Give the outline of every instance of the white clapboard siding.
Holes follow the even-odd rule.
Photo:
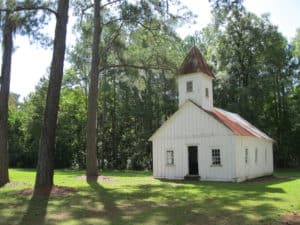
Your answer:
[[[188,101],[178,110],[176,114],[159,129],[151,139],[153,142],[153,167],[154,177],[160,178],[177,179],[183,179],[188,173],[188,146],[198,146],[198,152],[199,174],[203,180],[231,180],[236,177],[234,159],[235,155],[233,146],[235,146],[235,135],[227,128],[205,112],[192,103]],[[211,149],[218,148],[221,150],[221,167],[215,167],[211,166]],[[174,150],[174,165],[170,166],[167,165],[166,154],[166,150]]]
[[[199,174],[202,180],[229,181],[241,181],[252,178],[272,174],[273,172],[273,162],[272,141],[261,138],[242,136],[238,136],[213,117],[201,109],[191,102],[187,100],[180,108],[151,138],[153,145],[153,173],[155,178],[178,179],[183,179],[188,173],[188,146],[198,146],[198,162]],[[211,150],[216,148],[220,149],[221,157],[221,166],[212,166],[212,155]],[[168,149],[174,151],[174,165],[167,165],[167,153]],[[248,148],[248,164],[245,163],[245,149]],[[257,149],[257,162],[255,162],[255,149]]]
[[[242,136],[237,136],[236,149],[236,156],[237,176],[240,181],[257,177],[267,175],[273,174],[273,145],[272,141],[269,141],[265,139],[252,137]],[[248,161],[249,162],[245,163],[245,151],[246,147],[248,150]],[[257,161],[255,161],[255,152],[257,148]]]
[[[210,110],[213,108],[213,100],[212,81],[212,77],[208,76],[203,73],[199,72],[196,73],[184,76],[180,76],[178,77],[179,99],[179,106],[180,106],[185,103],[185,101],[189,100],[189,99],[193,101],[197,104],[201,106],[205,109]],[[193,81],[193,91],[191,92],[186,92],[186,83],[189,81]],[[205,94],[205,89],[208,88],[208,98]]]
[[[273,173],[273,140],[237,114],[226,111],[218,108],[214,108],[213,101],[212,80],[214,76],[209,66],[205,61],[199,49],[193,47],[184,59],[180,69],[181,75],[178,76],[179,108],[149,139],[153,144],[153,173],[155,178],[178,179],[183,179],[189,173],[188,146],[198,146],[198,167],[201,180],[226,181],[240,181]],[[212,166],[212,149],[220,149],[221,161],[221,166]],[[167,151],[171,149],[174,153],[174,165],[167,165]],[[248,163],[245,163],[245,149],[248,148]],[[257,163],[255,160],[255,152],[257,148]]]

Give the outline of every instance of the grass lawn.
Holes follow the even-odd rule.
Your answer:
[[[300,215],[300,170],[283,170],[275,173],[281,179],[274,179],[241,183],[228,183],[181,181],[161,181],[153,179],[150,173],[125,171],[119,172],[103,172],[102,175],[111,178],[96,182],[87,183],[81,176],[85,171],[59,170],[55,171],[55,184],[59,186],[66,186],[75,188],[77,192],[65,195],[57,194],[42,197],[23,194],[19,191],[33,187],[35,175],[34,170],[24,169],[10,169],[11,182],[0,189],[0,225],[21,224],[39,225],[46,224],[67,224],[100,225],[151,224],[156,225],[163,224],[178,225],[187,224],[191,225],[206,224],[214,224],[218,225],[225,224],[231,225],[240,224],[259,224],[263,225],[278,224],[289,224],[283,222],[282,215]]]

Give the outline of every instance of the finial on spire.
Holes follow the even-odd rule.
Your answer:
[[[194,48],[196,45],[196,43],[195,36],[192,37],[192,42]]]

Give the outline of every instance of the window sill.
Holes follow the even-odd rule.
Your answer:
[[[171,167],[175,167],[175,164],[166,164],[166,166]]]
[[[218,165],[212,165],[209,167],[222,167],[222,164]]]

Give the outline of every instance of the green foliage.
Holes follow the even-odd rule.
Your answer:
[[[296,36],[294,37],[293,41],[292,45],[293,43],[294,56],[298,57],[299,59],[300,57],[300,28],[298,28],[296,32]]]
[[[238,113],[275,139],[275,165],[279,167],[288,166],[300,166],[300,90],[299,85],[300,39],[299,30],[290,44],[269,20],[268,15],[258,16],[246,11],[241,1],[212,0],[213,20],[208,26],[183,40],[178,37],[175,31],[177,26],[192,18],[189,12],[184,10],[181,15],[171,15],[168,9],[169,4],[174,4],[178,1],[146,1],[134,2],[126,1],[116,2],[101,8],[102,32],[100,48],[100,92],[98,98],[98,123],[97,146],[100,168],[139,169],[152,168],[151,146],[147,138],[177,109],[177,88],[175,76],[184,56],[194,44],[198,46],[215,73],[214,88],[214,100],[216,106]],[[77,38],[75,45],[68,50],[68,60],[71,67],[65,74],[63,82],[58,119],[56,163],[56,168],[69,167],[85,167],[86,118],[88,75],[91,57],[92,17],[90,2],[78,0],[73,2],[74,12],[79,16],[75,27]],[[43,112],[48,80],[43,78],[33,94],[28,96],[24,103],[18,102],[16,97],[11,97],[9,121],[10,129],[9,149],[11,153],[10,162],[11,166],[26,167],[35,167]]]
[[[98,140],[98,151],[101,168],[128,168],[142,169],[151,167],[151,147],[147,139],[176,108],[176,86],[174,77],[182,56],[180,55],[181,41],[176,35],[173,29],[180,20],[177,15],[167,13],[168,17],[162,18],[158,16],[166,12],[166,6],[158,1],[139,1],[134,4],[126,1],[122,1],[116,4],[112,4],[110,8],[102,8],[102,36],[100,52],[100,83],[98,125],[99,129]],[[87,89],[88,64],[91,56],[89,48],[91,44],[92,20],[91,12],[86,11],[79,23],[75,26],[80,34],[76,44],[69,52],[69,60],[75,73],[81,79],[78,84]],[[76,11],[85,8],[79,0]],[[188,19],[190,15],[186,14],[181,17]]]
[[[13,105],[10,105],[9,116],[9,143],[10,161],[10,165],[16,167],[26,167],[32,168],[36,167],[38,146],[39,146],[39,140],[43,117],[47,88],[47,80],[43,77],[38,85],[37,85],[35,93],[30,94],[24,102],[24,103],[17,102],[17,107],[13,107]]]
[[[86,102],[86,97],[82,88],[74,84],[77,80],[74,74],[70,69],[65,76],[63,82],[60,104],[60,110],[58,116],[57,141],[55,160],[55,164],[57,168],[74,167],[84,167],[85,163],[85,155],[84,151],[85,141]],[[9,147],[11,155],[10,158],[10,165],[14,167],[26,167],[32,168],[36,167],[38,149],[46,96],[48,84],[48,80],[43,78],[37,86],[36,91],[28,96],[23,103],[15,103],[19,105],[15,108],[12,102],[10,106],[10,113],[9,118],[10,132]]]
[[[21,165],[17,164],[22,160],[23,160],[21,156],[24,151],[25,151],[24,146],[24,133],[22,128],[22,124],[25,115],[23,111],[20,110],[20,105],[18,101],[19,96],[15,94],[10,94],[9,103],[9,122],[8,120],[9,128],[9,138],[10,160],[10,165],[14,166],[15,167],[20,167]]]
[[[58,116],[57,141],[56,148],[55,160],[56,167],[60,168],[75,167],[84,167],[85,163],[85,149],[86,133],[85,129],[86,123],[86,99],[84,91],[81,87],[75,84],[76,80],[75,74],[71,69],[65,73],[61,94],[60,105],[60,110]]]
[[[99,108],[100,135],[100,159],[102,159],[101,165],[105,166],[104,160],[109,168],[124,168],[127,166],[138,169],[151,167],[151,162],[150,147],[147,139],[151,136],[155,129],[159,127],[162,121],[175,111],[176,107],[176,86],[174,78],[170,70],[174,71],[176,57],[175,50],[169,50],[170,42],[163,43],[163,39],[151,39],[151,33],[144,29],[131,33],[131,42],[127,47],[122,56],[121,61],[126,61],[123,67],[106,70],[101,81],[101,86]],[[151,52],[145,45],[153,46]],[[164,68],[158,69],[163,64]],[[137,35],[142,32],[144,35]],[[136,69],[137,66],[142,69]],[[155,44],[155,40],[159,42]],[[151,69],[154,65],[155,69]]]
[[[51,14],[50,9],[52,12],[53,1],[37,0],[29,0],[21,1],[11,0],[7,0],[0,3],[1,9],[5,9],[5,13],[0,13],[1,23],[4,15],[9,14],[9,16],[14,25],[14,30],[16,34],[28,36],[30,41],[41,44],[43,46],[48,46],[50,43],[50,39],[42,30],[43,27],[48,24]]]
[[[215,105],[240,114],[253,124],[270,135],[275,139],[275,151],[274,153],[276,166],[295,166],[300,164],[299,151],[299,144],[294,145],[295,131],[295,123],[293,113],[297,113],[290,108],[295,106],[291,100],[299,80],[299,61],[292,54],[296,47],[291,48],[286,39],[278,32],[277,27],[271,24],[267,14],[259,17],[245,10],[239,1],[213,1],[213,7],[214,23],[208,26],[198,33],[194,39],[202,50],[208,61],[214,68],[216,79],[214,82],[214,95]],[[294,46],[297,46],[297,38],[295,38]]]

